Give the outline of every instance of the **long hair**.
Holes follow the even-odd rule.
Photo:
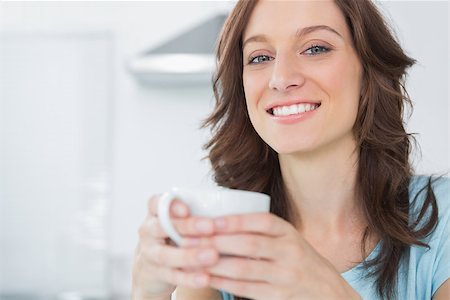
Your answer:
[[[370,0],[334,0],[344,16],[352,37],[353,45],[363,67],[363,88],[353,132],[359,147],[359,156],[356,187],[356,196],[360,199],[368,224],[361,242],[361,252],[366,254],[367,238],[374,233],[381,238],[380,250],[375,258],[364,263],[369,275],[375,277],[377,290],[381,298],[393,299],[396,295],[397,272],[409,246],[416,245],[427,247],[421,240],[433,230],[437,222],[438,211],[430,180],[427,185],[425,201],[416,219],[411,222],[409,186],[412,175],[412,166],[409,159],[414,137],[406,132],[403,119],[406,105],[413,107],[404,86],[406,70],[416,62],[406,55],[394,37],[384,19]],[[213,89],[216,100],[215,109],[203,123],[203,127],[210,127],[213,136],[203,147],[209,151],[208,157],[211,163],[215,181],[220,185],[230,188],[263,192],[271,196],[271,212],[290,222],[296,219],[295,210],[283,182],[277,153],[262,140],[253,128],[247,111],[242,78],[243,65],[242,50],[242,36],[257,1],[241,0],[236,5],[224,25],[217,47],[217,69],[213,79]],[[424,221],[425,212],[431,209],[430,217]]]

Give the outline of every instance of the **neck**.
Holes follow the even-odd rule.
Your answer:
[[[332,236],[339,238],[348,234],[349,230],[355,230],[361,221],[362,212],[355,192],[358,161],[358,152],[353,137],[349,137],[346,141],[340,141],[339,145],[334,145],[327,148],[318,149],[313,152],[279,155],[280,166],[283,179],[289,194],[298,211],[296,224],[299,231],[312,236]]]

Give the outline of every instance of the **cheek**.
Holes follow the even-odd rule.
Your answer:
[[[251,73],[243,72],[243,81],[244,91],[247,107],[250,115],[253,111],[257,109],[257,106],[261,98],[266,86],[267,86],[264,77],[260,74]]]
[[[361,68],[358,61],[351,59],[344,59],[335,62],[329,69],[329,72],[324,73],[323,82],[326,86],[325,90],[328,92],[333,104],[347,104],[345,109],[349,110],[349,105],[353,106],[352,112],[358,109],[357,108],[359,101],[361,85]]]
[[[248,79],[244,74],[243,79],[244,94],[246,101],[247,105],[247,107],[252,96],[251,93],[252,93],[251,84],[250,85],[251,80]]]
[[[264,75],[260,73],[256,74],[254,73],[246,74],[244,71],[243,76],[243,82],[244,92],[247,110],[251,123],[253,127],[260,136],[264,135],[264,124],[262,110],[260,103],[264,97],[264,92],[267,90],[268,84]]]

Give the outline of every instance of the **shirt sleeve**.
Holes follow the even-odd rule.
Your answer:
[[[438,218],[438,223],[434,233],[437,234],[437,243],[433,246],[437,247],[434,265],[432,288],[432,296],[436,292],[439,287],[448,279],[450,278],[450,187],[450,178],[442,178],[433,183],[433,187],[436,198],[439,213]]]

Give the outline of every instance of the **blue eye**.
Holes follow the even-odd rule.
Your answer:
[[[331,50],[325,46],[315,45],[302,52],[305,53],[307,55],[317,55],[328,52]]]
[[[254,57],[250,57],[249,62],[249,64],[256,64],[264,62],[273,60],[273,58],[267,55],[258,55]]]

